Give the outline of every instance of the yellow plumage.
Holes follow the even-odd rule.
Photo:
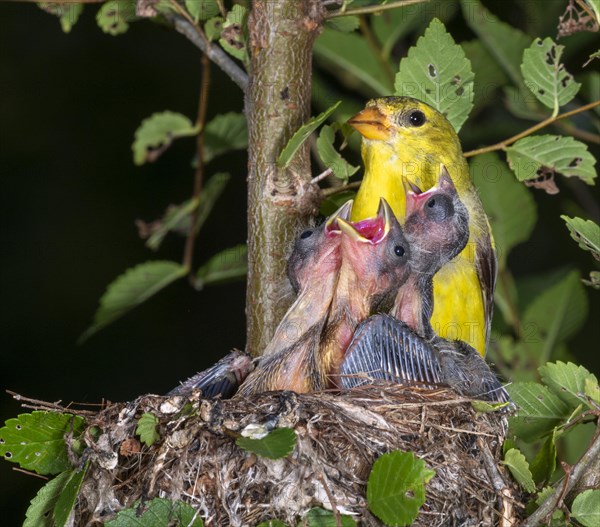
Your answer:
[[[484,355],[490,327],[493,307],[493,295],[496,271],[496,258],[489,224],[478,195],[469,174],[468,165],[463,155],[458,137],[450,122],[440,113],[426,104],[408,97],[386,97],[370,101],[365,109],[348,121],[363,135],[362,154],[365,166],[365,175],[352,209],[352,220],[356,221],[376,215],[380,197],[384,197],[401,220],[405,217],[407,181],[425,191],[437,184],[441,163],[445,166],[469,215],[469,242],[462,252],[438,272],[434,278],[434,309],[431,321],[434,331],[444,338],[464,340]]]

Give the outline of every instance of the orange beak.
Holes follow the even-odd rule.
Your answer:
[[[367,139],[376,140],[389,140],[391,124],[388,118],[380,109],[375,106],[371,106],[366,108],[348,120],[348,123]]]

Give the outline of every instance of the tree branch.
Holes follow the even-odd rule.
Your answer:
[[[597,100],[581,107],[558,115],[554,117],[550,117],[518,134],[496,144],[464,153],[465,158],[472,157],[481,154],[494,151],[501,150],[521,139],[557,121],[571,116],[591,109],[600,105],[600,100]]]
[[[204,53],[213,62],[225,73],[230,77],[232,81],[236,84],[244,91],[248,84],[248,76],[223,49],[210,43],[206,37],[200,29],[182,16],[177,14],[164,15],[174,25],[175,29],[189,40]]]
[[[527,520],[522,527],[535,527],[545,520],[556,508],[559,504],[561,496],[565,496],[575,485],[586,471],[588,465],[594,461],[600,454],[600,428],[597,428],[594,440],[586,452],[572,469],[570,473],[570,476],[564,485],[558,485],[550,496],[544,502]]]
[[[340,10],[327,13],[326,17],[328,19],[342,16],[359,15],[374,13],[378,13],[382,11],[403,7],[420,3],[429,2],[429,0],[398,0],[382,5],[367,6],[353,9],[340,9]]]
[[[245,112],[248,119],[249,142],[248,179],[248,269],[246,306],[247,322],[247,352],[257,356],[263,351],[288,307],[280,289],[285,276],[286,256],[299,231],[306,227],[308,217],[317,211],[319,187],[311,184],[311,174],[308,142],[300,148],[289,167],[283,169],[276,164],[278,156],[293,134],[310,117],[312,58],[313,43],[321,28],[324,11],[320,0],[253,0],[248,25],[251,54],[251,75],[245,102]]]
[[[200,131],[197,137],[197,165],[195,170],[192,200],[197,200],[202,190],[204,171],[204,151],[205,129],[207,110],[207,105],[210,86],[210,62],[206,54],[202,54],[202,73],[200,94],[196,124]],[[183,265],[187,268],[189,272],[192,268],[194,247],[197,236],[196,227],[200,207],[196,206],[191,216],[189,229],[184,250]]]

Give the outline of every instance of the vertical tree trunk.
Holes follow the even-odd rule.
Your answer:
[[[247,351],[255,355],[260,354],[270,339],[287,306],[281,300],[281,286],[285,270],[285,258],[295,236],[305,223],[307,216],[316,210],[318,189],[310,183],[311,177],[308,144],[300,150],[289,168],[283,170],[276,165],[277,157],[292,135],[310,115],[312,50],[313,43],[321,27],[323,12],[319,0],[253,0],[248,26],[251,57],[251,69],[245,104],[249,130],[248,213],[248,256],[249,260],[246,309],[247,319]]]

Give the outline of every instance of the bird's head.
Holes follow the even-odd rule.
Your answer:
[[[356,286],[356,290],[346,292],[350,298],[363,292],[368,294],[368,300],[371,305],[376,305],[393,290],[396,291],[407,279],[410,272],[410,247],[401,227],[388,203],[382,198],[379,205],[378,211],[375,217],[356,222],[338,220],[338,224],[342,232],[341,245],[342,268],[339,283],[345,282]],[[351,275],[349,280],[342,280],[342,272]]]
[[[422,193],[415,185],[407,184],[406,201],[406,219],[404,223],[404,231],[414,253],[412,265],[415,272],[434,274],[446,263],[459,254],[465,246],[469,238],[469,216],[466,208],[460,199],[453,183],[445,167],[440,165],[439,179],[436,186]]]
[[[327,276],[338,271],[341,263],[340,250],[340,244],[341,232],[338,221],[348,220],[352,207],[352,200],[345,203],[319,226],[303,231],[297,238],[287,264],[287,274],[295,293],[312,283],[316,278]]]
[[[402,146],[412,149],[424,148],[425,144],[434,145],[438,148],[443,148],[449,144],[460,147],[456,132],[451,124],[442,113],[425,103],[410,97],[391,96],[374,99],[368,102],[364,110],[352,117],[347,123],[352,126],[361,134],[366,141],[383,142],[398,147]]]
[[[458,181],[468,172],[456,131],[444,115],[425,103],[411,97],[382,97],[368,102],[365,108],[348,121],[362,136],[362,155],[365,165],[365,178],[356,198],[352,219],[360,220],[373,214],[379,198],[384,197],[400,219],[405,215],[405,195],[401,180],[409,181],[424,189],[432,188],[437,183],[439,163],[443,163],[448,169],[460,189],[468,182]]]

